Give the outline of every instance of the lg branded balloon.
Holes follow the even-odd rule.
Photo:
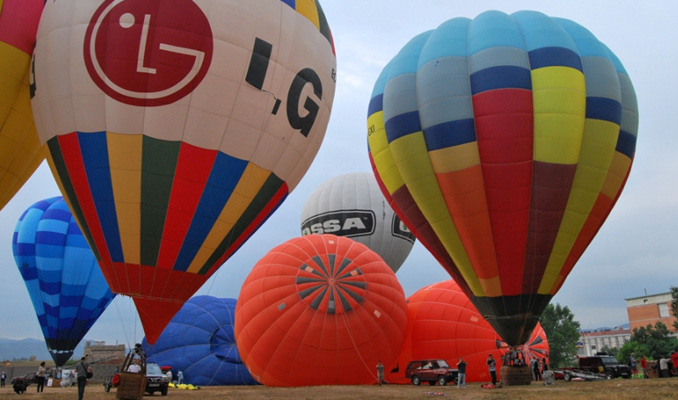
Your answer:
[[[524,10],[511,15],[491,10],[473,20],[458,17],[412,39],[384,69],[374,88],[368,112],[369,153],[377,179],[396,212],[453,277],[483,315],[510,345],[525,343],[547,303],[559,289],[615,204],[628,177],[635,151],[638,121],[636,96],[627,72],[615,55],[584,28],[571,21]]]
[[[258,262],[243,284],[236,309],[235,336],[242,359],[256,380],[268,386],[340,385],[377,383],[376,366],[380,359],[387,366],[396,358],[404,339],[407,317],[404,293],[393,272],[375,252],[349,238],[327,235],[310,235],[292,239],[273,249]]]
[[[260,227],[302,178],[320,146],[328,122],[334,93],[336,64],[332,39],[324,14],[317,2],[266,0],[148,0],[67,0],[47,3],[40,26],[35,53],[35,96],[32,101],[40,139],[48,145],[50,166],[94,250],[113,291],[134,297],[148,341],[152,344],[183,303]]]
[[[335,177],[325,182],[315,189],[306,201],[302,211],[301,222],[302,235],[327,233],[339,236],[345,236],[364,244],[381,256],[388,265],[396,272],[408,256],[414,243],[414,237],[397,215],[393,211],[382,194],[372,173],[353,173]]]
[[[72,357],[73,351],[115,296],[109,289],[92,251],[62,197],[55,197],[35,203],[26,210],[17,223],[13,237],[13,249],[15,260],[27,287],[49,350],[57,366],[61,366]]]
[[[44,5],[44,0],[0,0],[0,210],[4,207],[33,173],[44,158],[44,152],[37,135],[31,112],[29,80],[30,76],[30,62],[33,51],[39,19]]]
[[[236,300],[209,296],[196,296],[188,300],[164,330],[154,345],[150,345],[144,340],[142,344],[150,360],[162,365],[171,365],[174,378],[180,370],[184,377],[184,382],[201,386],[240,385],[257,384],[242,362],[236,345],[233,328],[236,304]]]
[[[410,361],[431,358],[441,358],[447,360],[448,364],[454,365],[461,356],[467,363],[467,382],[487,382],[491,380],[486,362],[490,353],[495,360],[498,378],[501,379],[502,356],[508,352],[508,346],[501,339],[487,321],[481,316],[465,294],[454,280],[447,280],[423,288],[408,297],[408,327],[406,339],[396,363],[397,370],[393,371],[391,366],[387,366],[387,381],[391,383],[410,383],[409,379],[405,378],[405,368]],[[522,347],[524,360],[548,358],[549,346],[544,332],[539,322],[529,339]]]

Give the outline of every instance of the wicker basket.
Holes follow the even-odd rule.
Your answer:
[[[120,372],[120,382],[117,388],[116,399],[129,400],[138,400],[143,398],[146,386],[146,376],[140,373]]]
[[[500,368],[503,387],[504,386],[530,385],[532,380],[532,376],[530,368],[527,366],[507,366],[505,365]]]

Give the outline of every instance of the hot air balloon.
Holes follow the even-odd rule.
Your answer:
[[[412,39],[386,66],[375,84],[368,112],[368,138],[370,159],[381,188],[396,212],[464,290],[483,317],[487,319],[507,343],[513,346],[526,343],[542,312],[608,216],[628,177],[635,151],[638,121],[636,96],[627,72],[615,55],[584,28],[571,21],[524,10],[510,15],[491,10],[474,19],[456,18]]]
[[[394,272],[398,270],[409,254],[414,243],[414,236],[387,203],[371,173],[350,173],[331,178],[316,188],[307,199],[302,210],[301,221],[302,235],[327,233],[339,236],[345,236],[364,244],[381,256]]]
[[[93,1],[67,0],[47,3],[39,28],[35,57],[35,96],[32,101],[39,136],[49,149],[48,163],[93,249],[112,291],[133,297],[149,343],[153,343],[180,307],[273,213],[302,178],[320,146],[328,122],[335,89],[336,58],[328,24],[318,2],[265,0],[243,1],[209,0]]]
[[[31,111],[29,81],[31,56],[33,52],[38,24],[45,0],[0,0],[0,210],[7,204],[33,173],[44,159],[45,155],[37,134]]]
[[[309,235],[289,240],[268,252],[254,267],[242,286],[236,310],[234,331],[240,354],[249,371],[257,381],[268,386],[347,385],[377,383],[375,367],[380,359],[386,366],[395,359],[403,342],[407,321],[405,298],[403,291],[393,272],[375,252],[350,238],[326,234],[322,235]]]
[[[92,251],[74,219],[63,197],[54,197],[34,203],[21,216],[16,226],[12,241],[15,260],[28,290],[49,350],[57,366],[62,366],[70,359],[76,347],[116,295],[111,293]]]
[[[502,358],[509,350],[508,346],[498,335],[489,323],[481,316],[457,283],[453,279],[429,285],[412,294],[407,300],[408,314],[408,326],[405,342],[394,366],[388,366],[386,380],[391,383],[410,383],[405,377],[405,368],[410,361],[434,358],[442,358],[453,366],[461,356],[467,362],[466,381],[471,382],[489,382],[490,377],[486,363],[489,354],[493,355],[497,363],[498,379],[501,379],[499,368],[502,364]],[[549,356],[548,340],[541,326],[538,322],[530,338],[522,347],[522,359],[527,361],[536,358],[540,360]]]
[[[211,296],[196,296],[188,300],[164,330],[155,344],[149,345],[145,340],[141,343],[149,359],[159,365],[171,365],[175,377],[180,369],[183,373],[185,382],[201,386],[226,385],[246,385],[257,384],[241,361],[235,340],[233,329],[236,299],[218,298]]]

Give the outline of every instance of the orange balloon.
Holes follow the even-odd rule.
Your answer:
[[[377,383],[376,366],[380,359],[385,366],[394,363],[404,340],[407,323],[407,308],[403,290],[391,268],[374,252],[364,245],[349,238],[330,235],[308,235],[287,241],[273,249],[256,264],[242,286],[236,309],[234,331],[241,358],[254,378],[261,383],[270,386],[344,385]]]
[[[460,356],[467,362],[466,382],[486,382],[491,381],[486,361],[490,353],[495,358],[497,374],[500,380],[501,356],[507,352],[508,346],[485,319],[480,314],[455,280],[447,280],[423,288],[408,297],[408,324],[406,340],[396,362],[392,365],[386,365],[386,371],[398,370],[386,374],[386,380],[391,383],[411,383],[405,376],[405,370],[409,361],[430,358],[445,359],[453,368]],[[523,346],[523,358],[527,360],[548,357],[549,351],[548,342],[543,328],[538,322],[529,340]]]

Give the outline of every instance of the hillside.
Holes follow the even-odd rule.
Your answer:
[[[0,338],[0,360],[10,360],[27,359],[34,355],[39,360],[52,360],[44,340],[40,340],[31,338],[19,340],[16,340]],[[77,356],[84,354],[84,344],[86,340],[83,340],[75,350],[74,355]]]

